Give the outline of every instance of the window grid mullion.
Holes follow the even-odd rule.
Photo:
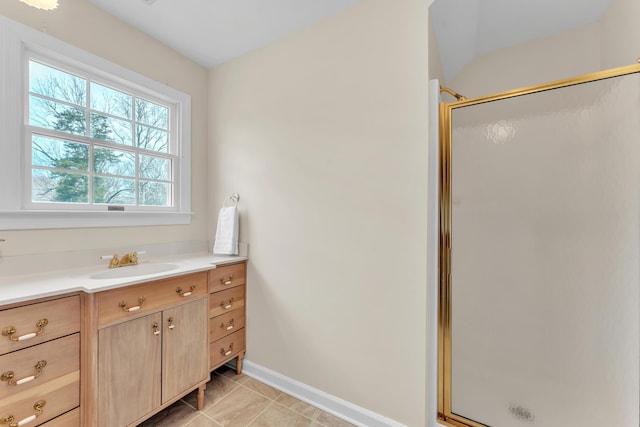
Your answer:
[[[132,112],[132,117],[133,118],[129,119],[130,125],[131,141],[131,145],[134,149],[138,150],[138,148],[135,139],[135,123],[134,112]]]
[[[94,151],[94,145],[90,143],[89,156],[89,181],[88,186],[89,196],[88,201],[89,199],[89,205],[94,205],[95,202],[94,197],[94,180],[95,174]]]
[[[86,93],[85,106],[85,136],[92,137],[91,130],[91,109],[90,107],[91,103],[90,80],[85,78],[85,83],[86,87],[85,89]]]

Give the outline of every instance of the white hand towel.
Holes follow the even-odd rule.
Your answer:
[[[238,255],[238,237],[239,233],[238,214],[237,206],[225,207],[221,208],[218,217],[217,228],[213,252],[215,254],[219,254]]]

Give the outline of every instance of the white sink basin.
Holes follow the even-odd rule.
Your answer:
[[[144,275],[155,274],[174,270],[180,267],[178,264],[168,263],[149,263],[145,264],[140,264],[133,266],[128,266],[115,268],[96,273],[88,277],[94,279],[106,279],[123,278],[140,276]]]

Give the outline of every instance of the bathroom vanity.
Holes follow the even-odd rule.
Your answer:
[[[86,424],[101,427],[125,426],[145,420],[149,415],[171,404],[181,397],[195,389],[199,389],[199,402],[201,407],[205,384],[209,378],[207,362],[207,271],[90,294],[85,296],[86,350],[87,381],[89,385],[86,395],[92,417]]]
[[[114,277],[83,290],[7,304],[0,307],[0,375],[0,425],[16,426],[20,425],[122,427],[135,426],[194,390],[198,391],[197,406],[202,409],[205,388],[212,370],[236,358],[236,371],[241,372],[245,346],[246,258],[236,257],[224,265],[191,261],[186,267],[135,279]],[[80,276],[65,279],[72,286]]]

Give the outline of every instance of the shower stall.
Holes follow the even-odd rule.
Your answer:
[[[447,426],[639,427],[640,421],[640,64],[475,99],[440,104],[439,185],[439,249],[437,406],[438,422]]]

